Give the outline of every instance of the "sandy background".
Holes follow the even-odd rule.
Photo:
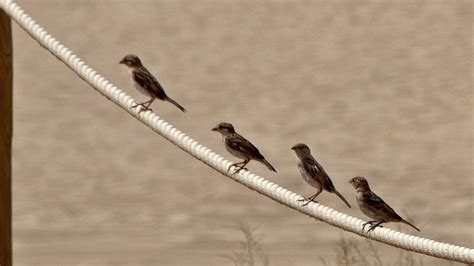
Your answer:
[[[203,144],[230,158],[222,145],[220,136],[210,130],[218,121],[231,121],[238,131],[255,143],[279,172],[275,175],[258,163],[250,163],[250,169],[296,192],[307,195],[314,191],[297,174],[294,154],[288,149],[296,142],[307,142],[340,191],[355,205],[354,193],[346,180],[356,175],[367,176],[375,191],[403,215],[411,217],[422,230],[420,236],[474,248],[473,207],[471,41],[472,5],[470,1],[247,1],[101,1],[20,0],[20,4],[53,35],[111,81],[139,100],[146,100],[130,86],[127,69],[117,63],[126,54],[135,52],[175,99],[189,110],[185,115],[169,103],[155,102],[152,108],[164,118]],[[14,98],[14,259],[17,265],[233,265],[222,256],[236,251],[243,234],[234,228],[241,222],[260,227],[257,232],[271,265],[318,265],[321,257],[333,263],[340,238],[363,240],[285,208],[221,176],[164,140],[94,91],[14,24],[15,85]],[[322,193],[319,202],[358,217],[363,217],[358,208],[348,209],[334,194]],[[377,243],[384,257],[395,258],[399,251]],[[427,262],[445,265],[444,261],[417,255]],[[403,232],[414,233],[409,227],[400,227]]]

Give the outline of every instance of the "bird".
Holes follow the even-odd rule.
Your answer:
[[[186,109],[179,104],[174,100],[167,95],[161,85],[157,80],[143,65],[141,61],[137,55],[129,54],[124,57],[120,62],[120,64],[124,64],[126,66],[130,69],[132,83],[137,90],[141,93],[151,98],[150,100],[141,103],[137,103],[131,107],[135,109],[138,105],[142,107],[139,112],[151,110],[150,106],[156,98],[161,100],[170,102],[178,108],[183,112],[186,112]]]
[[[377,195],[373,192],[372,192],[366,179],[366,178],[357,176],[349,180],[349,183],[355,188],[356,192],[356,199],[359,206],[362,212],[372,220],[364,223],[362,229],[363,231],[366,225],[371,225],[367,232],[371,231],[383,223],[392,222],[401,222],[406,224],[418,231],[421,231],[416,226],[400,217],[396,212]]]
[[[238,167],[233,174],[237,173],[245,167],[251,160],[255,160],[260,162],[266,166],[270,171],[277,172],[275,168],[268,162],[260,152],[252,143],[236,132],[232,124],[223,122],[216,125],[212,130],[218,132],[222,134],[223,140],[225,147],[229,153],[238,158],[245,160],[238,163],[234,163],[229,166],[227,170],[229,171],[232,166]]]
[[[336,194],[350,209],[352,207],[347,200],[337,191],[331,180],[329,176],[324,169],[315,159],[311,154],[309,147],[305,144],[301,143],[296,143],[291,149],[296,153],[297,159],[297,167],[301,175],[308,184],[317,189],[317,192],[313,195],[306,198],[301,199],[298,201],[308,201],[301,206],[306,206],[312,201],[316,202],[315,199],[323,190]]]

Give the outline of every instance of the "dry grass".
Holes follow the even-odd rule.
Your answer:
[[[247,224],[241,223],[237,230],[241,231],[245,239],[236,242],[238,248],[230,255],[222,255],[222,257],[229,259],[233,262],[235,266],[253,266],[260,265],[269,266],[269,257],[265,253],[263,249],[260,245],[261,237],[256,236],[255,233],[259,227],[252,228]]]
[[[388,265],[393,266],[421,266],[425,265],[422,256],[418,256],[418,254],[401,249],[400,248],[396,260],[391,259],[388,261],[382,259],[377,247],[379,243],[366,239],[363,241],[348,240],[341,237],[338,247],[336,258],[336,265],[344,265],[383,266]],[[455,263],[442,260],[443,265],[454,265]],[[333,265],[327,263],[323,258],[320,258],[323,265]]]
[[[377,244],[373,243],[373,241],[367,239],[362,245],[360,241],[351,240],[347,240],[341,237],[338,248],[337,253],[336,261],[337,265],[343,265],[350,266],[348,265],[379,266],[388,265],[413,266],[424,265],[422,258],[415,259],[413,253],[404,250],[400,250],[397,260],[389,262],[383,261],[376,246]]]
[[[328,266],[332,265],[355,266],[423,266],[425,263],[421,255],[401,249],[398,250],[398,254],[394,260],[391,256],[389,260],[378,251],[381,244],[368,239],[360,240],[349,240],[341,237],[337,247],[336,256],[333,261],[328,261],[323,256],[319,256],[320,265]],[[226,254],[221,256],[232,261],[235,266],[253,266],[262,265],[266,266],[270,265],[270,260],[260,243],[263,237],[256,234],[258,227],[252,227],[247,224],[242,223],[235,229],[240,231],[244,235],[243,240],[236,241],[237,249],[231,254]],[[453,262],[441,260],[442,265],[456,265]],[[431,265],[429,262],[425,265]]]

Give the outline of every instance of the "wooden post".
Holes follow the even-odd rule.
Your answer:
[[[0,266],[12,266],[12,217],[11,170],[12,124],[12,85],[13,80],[11,19],[1,8],[0,11]]]

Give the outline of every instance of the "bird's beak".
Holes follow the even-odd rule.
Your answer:
[[[215,127],[210,130],[212,131],[218,131],[218,129],[219,128]]]
[[[120,64],[124,64],[125,62],[123,58],[119,63]]]
[[[291,150],[295,150],[296,148],[295,147],[291,147]]]

